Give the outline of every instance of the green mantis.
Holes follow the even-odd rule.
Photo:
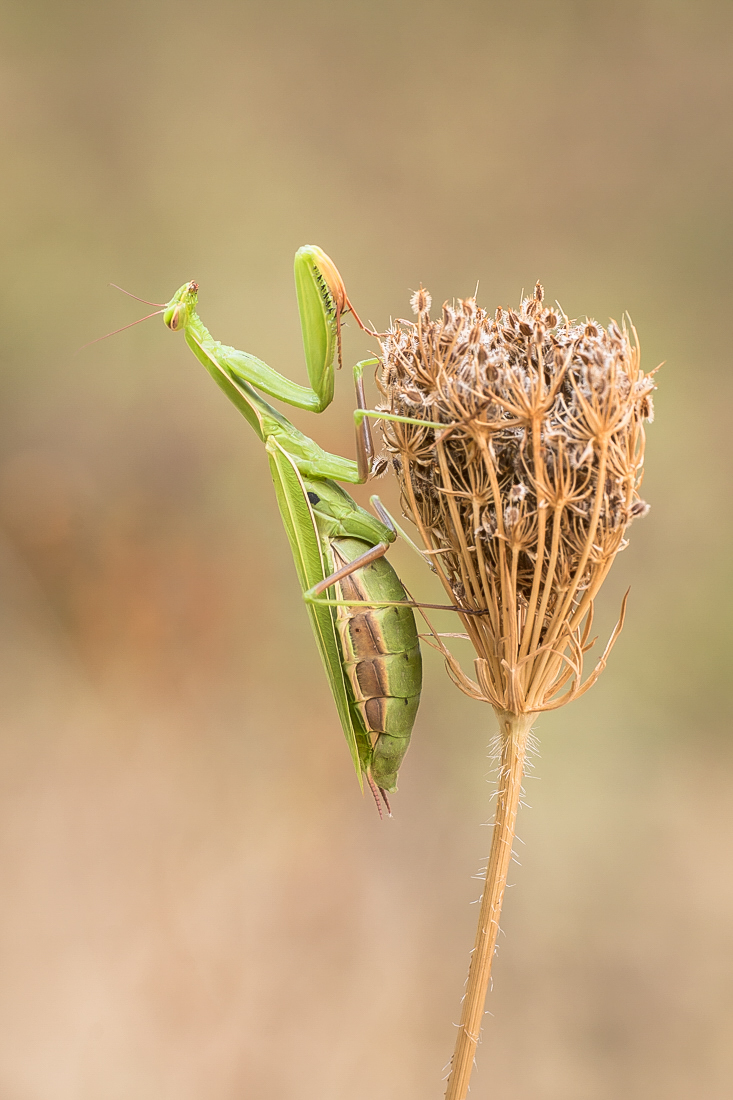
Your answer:
[[[389,810],[386,793],[396,790],[398,770],[408,746],[421,692],[421,657],[414,615],[401,582],[383,555],[396,536],[395,527],[377,501],[379,520],[360,507],[336,482],[359,483],[368,478],[373,450],[367,418],[362,418],[357,430],[357,462],[326,452],[296,428],[257,391],[307,411],[320,412],[333,400],[335,358],[341,358],[340,327],[342,313],[350,311],[365,330],[347,297],[341,277],[329,257],[318,248],[305,245],[295,256],[295,279],[310,388],[296,384],[255,357],[215,341],[196,314],[198,284],[185,283],[163,310],[165,323],[172,331],[182,331],[191,350],[261,439],[267,452],[279,509],[287,533],[314,634],[360,783],[365,775],[379,806],[378,787]],[[363,410],[362,370],[373,361],[358,363],[354,370],[359,406]],[[336,591],[334,600],[321,596],[331,586]]]

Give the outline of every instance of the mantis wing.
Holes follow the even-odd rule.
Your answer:
[[[323,551],[309,500],[298,470],[292,458],[274,438],[270,436],[266,443],[276,495],[283,523],[289,539],[298,577],[303,591],[307,591],[326,577],[331,571],[324,560]],[[369,738],[356,722],[351,706],[334,618],[334,608],[309,602],[307,608],[315,638],[326,672],[342,726],[362,790],[363,786],[362,771],[368,770],[372,753]]]

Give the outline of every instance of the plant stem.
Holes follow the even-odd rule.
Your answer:
[[[467,1094],[481,1028],[509,866],[511,862],[517,811],[519,806],[528,735],[534,715],[496,711],[500,729],[501,749],[498,796],[491,847],[475,942],[470,965],[460,1024],[444,1100],[465,1100]]]

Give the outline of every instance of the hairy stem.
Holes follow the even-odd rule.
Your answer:
[[[497,712],[500,727],[501,759],[496,812],[491,846],[474,947],[472,954],[458,1034],[444,1100],[466,1100],[477,1044],[479,1039],[509,867],[511,861],[517,811],[519,806],[528,735],[534,715]]]

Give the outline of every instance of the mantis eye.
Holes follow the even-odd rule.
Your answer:
[[[185,308],[179,303],[171,309],[166,311],[164,315],[164,322],[172,331],[176,331],[184,326],[185,322]]]

